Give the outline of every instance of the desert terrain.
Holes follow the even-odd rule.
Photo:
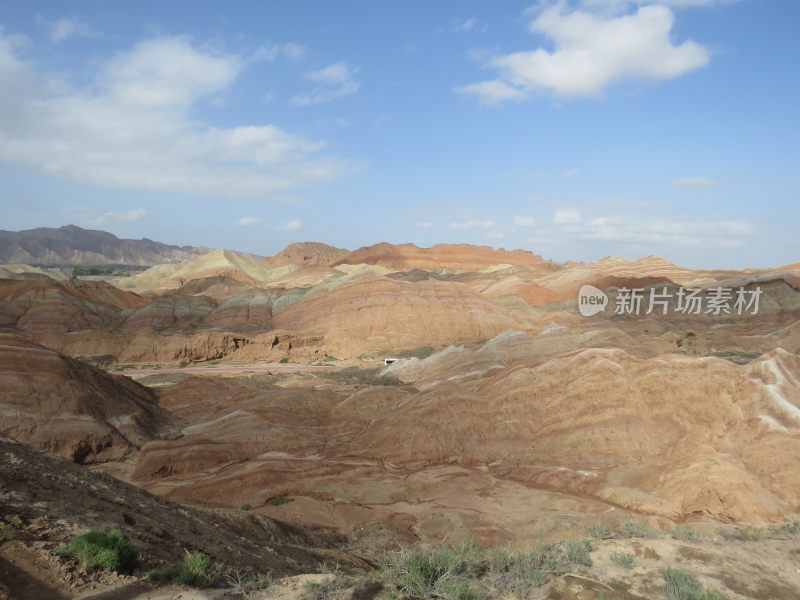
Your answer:
[[[68,270],[8,264],[0,272],[0,433],[2,437],[2,592],[7,598],[160,597],[164,588],[146,580],[146,569],[179,560],[184,550],[201,551],[221,565],[268,573],[281,581],[249,597],[390,597],[392,584],[336,583],[343,577],[372,572],[386,555],[408,547],[447,547],[471,540],[483,549],[514,548],[592,538],[590,560],[522,591],[489,574],[476,579],[483,597],[657,598],[667,568],[686,568],[727,598],[794,598],[800,595],[798,520],[800,488],[800,262],[768,269],[704,270],[682,268],[658,257],[558,264],[526,251],[464,245],[417,246],[380,244],[351,252],[317,243],[296,243],[268,259],[221,249],[121,276],[77,277]],[[76,574],[54,550],[76,532],[98,526],[122,528],[143,550],[137,572],[118,578]],[[707,301],[717,288],[759,292],[757,311],[739,315],[732,298],[727,310],[683,313],[677,299],[680,288],[693,288]],[[587,318],[579,312],[579,290],[588,284],[608,294],[607,309]],[[640,314],[615,310],[629,289],[641,289],[645,300]],[[654,293],[671,295],[666,304],[648,312],[647,299]],[[220,579],[217,592],[189,592],[197,597],[228,597]],[[628,552],[636,566],[621,568],[613,558]]]

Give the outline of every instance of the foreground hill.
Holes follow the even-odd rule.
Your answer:
[[[23,599],[63,599],[74,597],[90,583],[85,573],[70,571],[53,552],[76,532],[99,526],[124,530],[139,548],[140,560],[135,575],[144,575],[153,566],[174,564],[183,559],[186,551],[201,551],[219,565],[281,576],[315,571],[320,563],[338,564],[347,569],[365,564],[341,549],[346,539],[328,529],[295,527],[244,511],[180,505],[158,497],[116,479],[31,449],[0,436],[0,513],[2,517],[4,542],[0,547],[0,598]],[[127,579],[116,582],[121,587],[116,594],[102,597],[132,598],[149,588],[146,582]]]
[[[0,231],[0,263],[68,264],[83,265],[117,264],[132,265],[152,265],[184,261],[201,254],[203,249],[191,247],[170,245],[147,239],[135,240],[118,238],[111,233],[95,230],[88,230],[72,225],[55,228],[41,228],[19,231]]]

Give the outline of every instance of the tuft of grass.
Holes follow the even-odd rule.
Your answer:
[[[614,537],[614,533],[609,526],[602,524],[597,523],[588,525],[586,528],[586,532],[592,537],[598,539],[610,539]]]
[[[97,568],[109,572],[130,572],[138,557],[138,550],[125,533],[118,529],[93,529],[85,533],[72,538],[67,544],[57,551],[61,556],[73,558],[80,562],[84,567]]]
[[[792,522],[787,522],[771,526],[768,531],[772,534],[779,537],[790,538],[800,537],[800,521],[794,521]]]
[[[279,363],[281,364],[285,364],[289,363],[289,358],[288,356],[280,359]]]
[[[245,511],[249,511],[252,509],[252,505],[248,503],[244,503],[239,506],[240,510]]]
[[[521,597],[526,597],[532,588],[544,585],[548,580],[550,575],[562,575],[577,567],[590,567],[592,563],[589,553],[595,548],[589,540],[569,540],[565,542],[540,544],[514,554],[507,549],[497,549],[491,561],[491,569],[495,577],[495,587],[508,590]]]
[[[294,501],[294,498],[282,495],[280,495],[269,499],[267,503],[273,506],[278,506],[282,505],[287,504]]]
[[[338,600],[342,597],[342,592],[356,584],[356,579],[352,577],[344,575],[335,575],[334,577],[320,582],[307,581],[303,584],[303,588],[300,595],[300,600]]]
[[[724,600],[724,596],[715,590],[704,586],[694,575],[680,569],[671,568],[667,568],[664,575],[665,579],[665,585],[662,591],[666,600]]]
[[[183,562],[176,565],[155,569],[150,572],[150,579],[159,582],[169,582],[201,588],[209,587],[213,585],[219,570],[218,566],[214,564],[208,556],[201,552],[195,552],[191,553],[187,551],[187,555]]]
[[[728,526],[721,526],[718,531],[719,535],[723,538],[730,541],[758,541],[761,537],[761,532],[758,530],[750,527]]]
[[[670,532],[670,536],[674,539],[685,542],[700,542],[704,537],[697,531],[691,528],[684,526],[674,527]]]
[[[659,536],[658,532],[645,523],[632,517],[628,517],[622,520],[619,532],[620,537],[625,538],[655,538]]]
[[[380,563],[380,570],[384,578],[405,598],[412,600],[421,600],[429,598],[445,598],[449,600],[482,600],[487,597],[484,591],[474,586],[470,580],[476,578],[479,572],[484,551],[471,540],[467,540],[458,545],[438,548],[427,548],[423,547],[407,548],[384,556]]]
[[[635,558],[633,554],[631,554],[620,552],[613,552],[610,557],[613,563],[618,566],[622,568],[628,569],[633,568],[635,562]]]
[[[179,368],[186,368],[189,364],[189,362],[187,361],[181,361],[179,364]]]
[[[223,573],[225,581],[232,589],[233,593],[246,599],[258,597],[258,592],[267,590],[273,586],[275,582],[274,576],[270,573],[261,573],[239,568],[229,568]]]

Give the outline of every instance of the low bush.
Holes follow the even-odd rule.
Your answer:
[[[610,557],[613,563],[618,566],[622,568],[628,569],[633,568],[635,562],[635,558],[633,554],[631,554],[620,552],[613,552]]]
[[[209,587],[215,583],[219,569],[206,554],[199,552],[187,552],[187,556],[182,562],[176,565],[158,568],[151,571],[150,578],[155,581],[162,582],[169,582],[201,588]]]
[[[480,571],[483,552],[473,541],[468,540],[458,545],[439,548],[408,548],[384,556],[380,564],[380,570],[385,579],[404,597],[413,600],[420,600],[430,598],[445,598],[451,600],[479,600],[486,597],[485,592],[472,584],[470,580],[476,578]]]
[[[724,596],[715,590],[705,587],[695,576],[680,569],[668,568],[665,572],[665,585],[663,589],[664,596],[668,600],[724,600]]]
[[[598,539],[610,539],[614,537],[614,533],[609,526],[602,524],[592,524],[586,527],[586,532],[592,537]]]
[[[117,529],[93,529],[72,539],[58,551],[61,556],[73,558],[81,563],[84,567],[97,568],[109,572],[115,572],[126,573],[131,571],[138,557],[138,550],[125,533]]]
[[[636,519],[629,517],[622,520],[619,532],[619,536],[623,538],[655,538],[659,536],[658,532],[645,523]]]
[[[701,541],[703,536],[697,531],[688,527],[682,526],[674,528],[670,532],[670,536],[674,539],[685,542],[697,542]]]
[[[721,526],[718,531],[719,535],[723,538],[730,541],[758,541],[761,537],[761,532],[758,530],[750,527],[730,526]]]
[[[274,506],[278,506],[282,505],[287,504],[294,501],[294,499],[290,497],[281,495],[271,498],[267,501],[270,505]]]
[[[491,565],[496,587],[509,590],[519,596],[527,596],[531,588],[543,585],[548,581],[550,575],[562,575],[577,567],[589,567],[593,564],[589,553],[595,548],[589,540],[569,540],[565,542],[540,544],[516,553],[513,553],[506,549],[498,549],[492,558]]]

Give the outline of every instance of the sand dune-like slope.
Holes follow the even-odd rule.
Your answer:
[[[300,332],[324,335],[326,344],[338,356],[354,356],[366,351],[446,343],[451,340],[478,340],[491,337],[505,330],[528,325],[535,321],[531,315],[519,314],[472,291],[463,285],[433,281],[417,282],[403,282],[381,277],[362,277],[337,287],[328,293],[302,299],[274,316],[275,326]]]
[[[90,463],[118,459],[134,451],[169,425],[170,418],[158,405],[150,391],[126,378],[112,375],[11,334],[0,334],[0,432],[19,441],[81,463]]]
[[[149,302],[133,293],[120,290],[106,282],[73,280],[61,282],[51,281],[28,281],[0,279],[0,327],[10,327],[25,331],[74,331],[88,329],[100,329],[112,326],[124,312],[145,306]]]
[[[185,263],[158,265],[136,275],[120,281],[120,288],[138,291],[164,291],[181,287],[194,280],[211,277],[226,276],[241,282],[253,285],[270,281],[286,274],[298,267],[292,264],[279,267],[275,267],[263,259],[222,249],[217,249]]]
[[[290,244],[285,248],[268,259],[269,263],[275,266],[283,266],[292,264],[297,265],[331,265],[345,258],[351,252],[348,250],[334,247],[323,243],[315,242],[299,242]]]
[[[498,265],[510,265],[527,266],[536,265],[543,262],[542,258],[528,251],[522,250],[496,250],[488,246],[475,246],[467,244],[439,244],[425,249],[412,244],[396,244],[380,243],[372,246],[364,247],[354,251],[341,260],[336,264],[367,264],[378,265],[397,270],[407,270],[413,268],[432,270],[443,268],[461,271],[477,271]]]

